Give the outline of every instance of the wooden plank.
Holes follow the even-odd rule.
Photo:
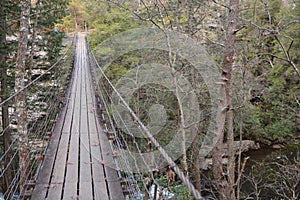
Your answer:
[[[82,181],[80,181],[79,192],[79,199],[89,200],[93,200],[92,186],[90,181],[86,182]]]
[[[66,171],[64,187],[64,191],[63,196],[67,198],[75,198],[77,194],[78,171],[78,156],[79,138],[79,134],[78,134],[76,126],[78,126],[79,122],[79,118],[78,113],[74,113],[75,123],[75,125],[73,121],[72,128],[71,137],[69,145],[69,149],[68,160],[66,164]]]
[[[90,137],[91,142],[92,164],[93,179],[94,187],[94,196],[96,200],[101,198],[99,197],[108,197],[107,188],[107,186],[105,180],[104,171],[104,167],[100,150],[100,142],[99,140],[95,122],[96,119],[94,113],[91,113],[89,116]]]
[[[41,170],[37,180],[37,183],[34,189],[32,194],[31,199],[45,199],[49,186],[51,186],[50,183],[51,175],[54,165],[58,149],[59,143],[61,139],[61,133],[65,123],[64,122],[67,117],[68,114],[67,114],[71,104],[70,101],[72,93],[73,83],[74,82],[70,82],[65,97],[67,99],[66,104],[63,108],[59,114],[56,125],[55,126],[45,157],[45,159],[41,167]],[[76,73],[73,73],[72,75],[73,79],[76,75]]]
[[[63,144],[66,143],[69,139],[69,134],[65,134],[62,134],[61,142],[62,144],[58,150],[58,155],[56,159],[54,168],[50,185],[49,184],[48,199],[60,199],[62,191],[64,180],[65,167],[67,151],[67,146]]]
[[[55,163],[56,159],[56,155],[61,138],[61,133],[63,128],[64,122],[65,119],[68,118],[68,110],[70,106],[69,102],[63,109],[57,121],[57,123],[51,138],[48,149],[46,153],[44,162],[41,168],[41,171],[38,178],[36,187],[35,188],[32,197],[32,199],[40,199],[45,198],[46,193],[49,186],[51,186],[49,182],[52,175],[51,173]],[[65,96],[70,97],[71,93],[69,89],[69,94]],[[72,85],[69,86],[72,87]]]
[[[94,153],[95,151],[94,161],[97,165],[94,165],[94,171],[98,170],[97,171],[98,173],[96,177],[94,177],[95,191],[95,199],[101,199],[102,196],[107,196],[105,197],[109,198],[108,193],[108,188],[104,170],[105,162],[103,161],[103,157],[101,152],[101,148],[98,129],[97,127],[98,123],[97,104],[94,88],[91,75],[91,71],[89,69],[89,78],[90,84],[91,90],[90,88],[91,102],[91,111],[90,111],[93,115],[94,120],[91,120],[91,125],[89,126],[93,127],[93,130],[91,135],[97,142],[96,146],[94,146]]]
[[[88,78],[87,78],[90,89],[87,91],[88,107],[89,113],[88,111],[89,120],[90,138],[91,142],[92,160],[93,164],[92,168],[93,172],[94,190],[94,197],[96,200],[103,199],[103,197],[107,197],[108,199],[108,194],[107,181],[105,175],[104,168],[104,164],[103,157],[101,153],[100,140],[99,141],[98,124],[97,111],[96,98],[92,80],[90,68],[88,68]]]
[[[124,197],[120,183],[118,180],[117,172],[116,171],[113,167],[114,167],[114,162],[112,158],[112,153],[108,140],[106,136],[103,132],[98,121],[96,110],[96,105],[94,88],[92,86],[91,88],[91,96],[93,101],[92,106],[93,104],[93,112],[95,119],[95,124],[94,124],[99,140],[100,148],[100,152],[102,160],[102,163],[104,163],[103,167],[105,176],[105,180],[109,194],[109,199],[114,200],[124,199]],[[88,80],[90,81],[93,79],[89,78]],[[99,180],[99,184],[102,181],[100,180]],[[90,73],[89,76],[91,76]]]
[[[92,165],[90,157],[90,139],[88,133],[88,114],[86,98],[86,88],[89,86],[86,86],[86,68],[87,64],[86,55],[86,48],[85,44],[84,35],[80,35],[78,45],[79,52],[79,56],[80,77],[80,82],[78,81],[77,89],[81,92],[80,97],[76,98],[75,102],[80,102],[79,105],[75,105],[76,109],[80,110],[79,112],[75,111],[73,125],[72,129],[74,129],[78,136],[74,137],[73,136],[75,144],[73,145],[73,141],[70,142],[70,146],[69,157],[72,158],[77,154],[79,153],[80,163],[78,163],[78,159],[70,163],[74,166],[67,166],[67,172],[65,185],[64,192],[64,198],[68,199],[70,196],[75,199],[76,195],[74,194],[79,194],[79,199],[93,199],[92,182],[91,165]],[[78,187],[79,186],[78,190],[74,191],[75,187],[74,183],[76,179],[77,176]],[[78,146],[78,149],[73,149],[72,146]],[[72,174],[72,177],[69,177],[68,171]],[[79,175],[78,172],[78,166],[79,168]],[[75,132],[72,130],[72,134]],[[77,128],[75,127],[77,124]]]
[[[68,180],[64,186],[64,191],[62,200],[63,199],[69,199],[67,200],[74,199],[78,199],[77,190],[77,181],[73,181],[73,182],[69,180]],[[55,200],[54,198],[53,200]]]
[[[88,84],[86,75],[87,71],[86,67],[87,63],[85,59],[85,45],[83,45],[82,50],[83,50],[83,54],[82,56],[83,60],[81,68],[82,67],[83,68],[82,72],[82,76],[81,91],[82,91],[81,98],[81,102],[80,135],[80,169],[79,182],[80,180],[79,187],[79,198],[82,199],[93,199],[92,182],[91,168],[90,149],[89,132],[88,125],[87,96],[86,96]]]
[[[80,102],[81,94],[81,76],[82,70],[80,66],[81,64],[81,57],[79,53],[77,58],[79,63],[77,67],[79,68],[78,71],[78,77],[79,77],[75,84],[76,88],[76,91],[73,118],[71,132],[71,137],[69,145],[68,159],[66,167],[66,172],[63,197],[66,198],[77,198],[77,196],[78,168],[79,139],[80,123],[80,112],[81,104],[80,106],[81,100]],[[78,45],[78,50],[80,50],[80,45]],[[80,42],[81,38],[79,35],[79,40]]]
[[[63,185],[65,178],[65,171],[68,148],[68,146],[70,135],[72,121],[74,110],[75,99],[76,93],[76,87],[78,76],[78,68],[76,62],[74,68],[75,66],[75,75],[72,86],[72,92],[70,98],[66,116],[65,118],[64,125],[62,129],[62,134],[57,154],[57,158],[56,158],[51,181],[48,193],[48,199],[60,199],[62,194],[63,189]]]
[[[123,195],[120,183],[118,180],[117,171],[116,173],[114,162],[112,156],[112,152],[110,148],[108,139],[107,138],[102,129],[98,126],[99,133],[100,139],[100,143],[103,159],[104,163],[108,163],[105,166],[105,171],[107,183],[109,191],[109,196],[111,200],[115,200],[124,199],[124,195]]]
[[[97,131],[99,136],[101,153],[104,164],[105,162],[104,168],[105,176],[108,189],[109,193],[109,199],[114,200],[124,199],[124,197],[120,183],[118,179],[117,173],[115,169],[115,165],[112,156],[112,151],[109,145],[109,143],[108,139],[104,133],[98,121],[98,119],[96,119],[96,125]],[[93,90],[91,91],[94,92]],[[94,93],[93,94],[95,97]]]
[[[100,143],[97,130],[96,121],[97,120],[96,115],[96,111],[95,96],[93,91],[93,87],[91,81],[91,75],[89,70],[87,76],[89,77],[87,78],[88,82],[89,88],[87,91],[87,95],[88,117],[89,124],[90,142],[91,147],[92,167],[93,178],[94,190],[94,199],[97,200],[103,199],[104,197],[108,198],[107,187],[105,180],[104,173],[104,169],[102,160],[102,156],[100,150]]]

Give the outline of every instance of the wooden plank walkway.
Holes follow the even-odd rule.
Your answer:
[[[95,93],[92,84],[92,80],[88,64],[88,60],[85,37],[84,34],[79,34],[77,44],[72,82],[69,89],[67,102],[60,114],[40,171],[31,199],[36,200],[48,199],[51,200],[68,199],[97,200],[122,200],[124,198],[116,171],[105,164],[112,162],[112,153],[110,149],[108,140],[102,130],[97,119]]]

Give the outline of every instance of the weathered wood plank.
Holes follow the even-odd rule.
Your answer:
[[[81,95],[81,90],[82,70],[81,66],[82,62],[82,59],[80,55],[81,54],[80,52],[77,58],[78,60],[78,79],[75,84],[76,90],[74,109],[72,125],[69,145],[68,158],[66,167],[66,171],[63,196],[67,198],[73,197],[77,197],[78,191],[77,192],[78,174],[78,170],[79,148],[79,135],[80,129]],[[79,42],[78,48],[78,51],[81,52],[81,47]],[[79,41],[81,40],[81,37],[79,37]]]
[[[62,137],[61,135],[62,131],[65,131],[65,127],[69,127],[68,126],[65,120],[69,118],[72,118],[68,115],[72,114],[72,104],[73,102],[69,100],[72,99],[72,95],[74,95],[73,84],[73,82],[70,82],[68,91],[67,92],[65,96],[66,100],[66,103],[62,110],[59,114],[56,125],[55,126],[45,157],[39,176],[37,180],[37,183],[32,194],[31,199],[42,199],[46,198],[46,195],[49,188],[53,187],[54,186],[50,184],[50,180],[52,176],[52,170],[56,161],[57,155],[61,155],[62,154],[57,153],[60,142],[61,143]],[[76,74],[74,69],[74,71],[72,75],[75,79]]]
[[[88,182],[80,181],[80,183],[79,190],[80,188],[79,195],[79,199],[89,200],[93,200],[93,195],[91,182],[89,180]]]
[[[63,184],[65,179],[65,170],[67,159],[68,146],[70,135],[72,121],[74,110],[75,99],[76,93],[76,83],[78,76],[78,70],[76,65],[75,63],[75,67],[76,73],[74,78],[74,82],[72,86],[72,90],[66,116],[65,118],[64,125],[62,129],[62,134],[59,146],[57,152],[57,156],[56,158],[51,181],[48,193],[48,199],[60,199],[62,195],[63,188]]]
[[[112,156],[113,155],[111,150],[107,136],[106,136],[101,128],[98,123],[97,127],[99,134],[101,150],[103,161],[105,164],[104,171],[105,169],[106,178],[109,192],[109,196],[111,200],[115,200],[124,199],[124,197],[120,183],[118,180],[117,171],[116,173],[114,162]]]
[[[80,180],[79,187],[79,198],[82,199],[93,199],[92,182],[91,168],[90,149],[90,143],[88,123],[87,97],[87,87],[89,87],[87,80],[86,74],[87,72],[87,63],[85,59],[86,54],[85,49],[85,45],[83,44],[84,46],[82,47],[83,51],[83,62],[81,67],[83,68],[82,77],[81,92],[82,90],[81,99],[81,107],[80,130],[80,171],[79,182]]]
[[[67,153],[67,145],[64,145],[65,142],[69,140],[69,134],[62,134],[62,136],[61,141],[63,145],[58,149],[57,155],[58,155],[56,159],[54,168],[50,185],[49,186],[48,198],[51,199],[60,199],[62,191],[64,181],[65,171],[65,166]]]
[[[105,183],[104,181],[100,179],[99,182],[95,182],[100,185],[104,185],[103,184],[107,185],[107,189],[109,192],[109,199],[114,200],[124,199],[124,197],[119,180],[117,174],[112,156],[112,152],[110,146],[109,147],[109,142],[100,125],[97,116],[96,110],[97,106],[96,107],[95,93],[94,89],[92,86],[92,80],[90,72],[88,80],[90,81],[91,88],[90,91],[91,98],[90,99],[92,100],[90,105],[93,105],[91,112],[94,114],[95,124],[90,124],[94,126],[95,132],[96,134],[99,139],[99,143],[100,153],[96,158],[101,157],[102,159],[102,165],[101,165],[104,170],[105,176]],[[102,190],[98,192],[104,192]],[[96,137],[94,136],[90,135],[92,136],[90,137]]]
[[[94,199],[97,200],[103,199],[103,197],[108,197],[107,188],[106,181],[105,183],[104,171],[101,152],[100,151],[100,144],[96,123],[97,118],[96,117],[96,106],[95,95],[93,91],[93,85],[92,87],[91,76],[89,72],[87,75],[88,85],[89,83],[89,89],[87,89],[87,97],[88,115],[90,139],[91,150],[92,166],[93,179],[94,189]]]

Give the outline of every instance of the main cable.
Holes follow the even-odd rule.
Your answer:
[[[111,88],[116,94],[125,107],[129,112],[136,122],[140,125],[141,129],[143,129],[147,136],[158,150],[159,150],[160,153],[168,163],[174,170],[174,171],[186,186],[193,196],[197,199],[203,199],[202,195],[201,194],[198,190],[196,190],[194,186],[184,174],[164,149],[165,148],[161,147],[159,143],[150,132],[147,127],[146,127],[135,113],[121,95],[111,82],[100,66],[94,55],[92,51],[91,52],[92,58],[93,58],[98,68],[105,79]]]

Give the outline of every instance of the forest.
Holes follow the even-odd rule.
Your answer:
[[[88,63],[92,66],[100,65],[101,73],[92,69],[95,79],[95,91],[101,93],[100,98],[105,106],[111,129],[119,139],[112,144],[122,146],[128,154],[126,158],[133,171],[120,170],[123,175],[136,178],[136,187],[142,188],[139,194],[129,195],[123,199],[199,199],[219,199],[223,200],[244,199],[300,199],[300,8],[299,0],[87,0],[0,0],[0,96],[1,100],[0,155],[0,199],[26,199],[26,191],[30,191],[30,185],[41,165],[59,113],[65,102],[64,96],[72,80],[72,66],[76,60],[75,55],[77,32],[86,34],[87,48],[91,50]],[[136,157],[130,158],[132,151]],[[120,164],[124,161],[116,159]],[[93,55],[96,61],[91,61]]]

